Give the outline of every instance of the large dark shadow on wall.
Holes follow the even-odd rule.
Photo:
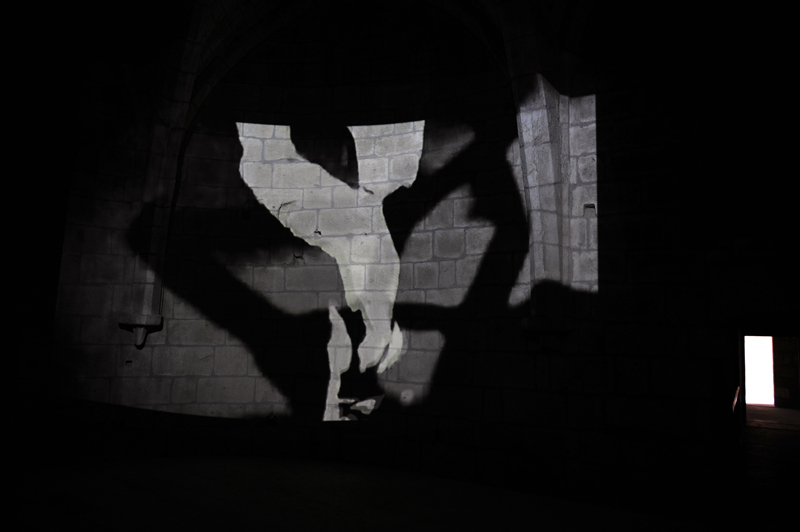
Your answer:
[[[426,121],[421,169],[413,186],[396,191],[384,201],[384,213],[396,248],[401,255],[412,230],[448,195],[465,186],[474,201],[466,218],[485,222],[496,229],[466,294],[456,306],[397,303],[394,318],[404,330],[438,330],[445,340],[423,409],[481,419],[482,407],[470,406],[479,395],[464,390],[487,385],[481,375],[489,367],[498,386],[505,355],[525,352],[529,304],[509,305],[509,296],[528,252],[528,231],[524,201],[506,157],[518,137],[510,82],[479,43],[451,22],[400,11],[394,15],[398,35],[383,28],[375,34],[367,25],[330,24],[326,14],[304,21],[304,26],[319,24],[319,41],[327,46],[296,47],[278,36],[249,55],[216,90],[200,113],[184,159],[185,170],[170,235],[166,269],[159,272],[168,290],[247,346],[260,370],[290,402],[294,416],[321,421],[328,374],[327,345],[330,333],[326,304],[320,295],[319,310],[304,308],[292,314],[275,306],[235,274],[237,263],[265,269],[272,265],[290,268],[313,268],[327,276],[337,270],[332,258],[289,233],[257,200],[238,172],[242,153],[235,122],[291,125],[291,140],[298,152],[352,187],[359,186],[353,143],[344,125]],[[364,397],[381,393],[373,370],[363,377],[352,371],[345,374],[342,393]],[[426,164],[467,130],[475,139],[443,166]],[[360,316],[344,313],[357,347]],[[386,399],[378,411],[414,411]],[[280,65],[291,65],[294,74],[280,77]],[[333,71],[329,68],[336,58],[350,58]],[[134,227],[130,233],[134,249],[141,249]],[[337,271],[338,285],[325,288],[328,292],[343,292]],[[374,66],[367,74],[360,69],[368,62]],[[319,105],[320,100],[332,103],[330,109]]]

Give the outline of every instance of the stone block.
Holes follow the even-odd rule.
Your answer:
[[[351,207],[355,207],[357,203],[357,191],[345,185],[333,187],[333,207],[337,209]]]
[[[588,249],[598,250],[598,221],[596,217],[588,219]]]
[[[444,336],[437,330],[411,330],[408,332],[409,338],[409,344],[412,349],[421,350],[434,351],[438,352],[444,345]]]
[[[531,187],[531,205],[534,210],[539,210],[551,212],[557,212],[558,208],[556,198],[556,190],[555,185],[541,185],[536,187]]]
[[[173,380],[171,392],[171,402],[178,404],[192,403],[196,401],[197,395],[197,378],[176,378]]]
[[[284,267],[253,267],[253,286],[255,290],[262,292],[279,292],[284,290]]]
[[[573,187],[572,192],[572,196],[571,215],[575,217],[582,217],[584,214],[584,208],[586,204],[594,204],[598,209],[597,200],[597,185],[583,185]]]
[[[129,337],[129,333],[120,328],[118,323],[115,319],[86,317],[82,319],[80,339],[83,343],[92,344],[115,344],[125,342]]]
[[[153,375],[174,376],[212,375],[214,366],[214,354],[213,347],[206,346],[200,347],[165,347],[155,347],[153,354],[152,367]]]
[[[372,208],[372,234],[383,234],[385,235],[389,233],[389,231],[383,211],[382,206],[377,206]]]
[[[470,228],[466,229],[465,235],[466,237],[466,255],[482,255],[486,252],[495,232],[495,226],[490,227]]]
[[[400,270],[399,277],[398,290],[405,290],[413,288],[413,264],[406,263],[404,264],[400,264]]]
[[[446,258],[457,258],[464,254],[464,229],[454,229],[452,230],[438,230],[435,232],[434,245],[434,252],[437,257]]]
[[[597,153],[596,132],[596,124],[590,124],[582,126],[574,126],[570,127],[570,155],[577,156],[575,155],[592,154]]]
[[[585,249],[588,247],[587,229],[587,220],[582,218],[572,218],[570,221],[570,246],[574,248]]]
[[[426,216],[424,220],[425,228],[428,229],[449,228],[453,227],[454,215],[454,203],[452,199],[444,199],[437,204]]]
[[[438,287],[443,288],[449,288],[454,286],[456,278],[456,262],[452,261],[441,261],[439,264],[439,274]]]
[[[242,161],[262,161],[262,143],[261,139],[251,138],[240,139],[243,149]]]
[[[243,122],[240,134],[241,135],[249,137],[254,137],[262,139],[267,138],[272,138],[275,126],[271,125],[244,123]],[[285,126],[277,126],[280,127],[287,127]]]
[[[587,96],[571,98],[569,103],[570,111],[569,109],[570,115],[569,119],[571,124],[579,124],[595,122],[596,120],[596,99],[595,95],[587,95]]]
[[[389,287],[394,285],[394,277],[399,268],[395,265],[373,264],[366,265],[366,279],[365,288],[368,290],[385,290]]]
[[[298,188],[303,189],[320,185],[320,172],[321,168],[316,164],[305,162],[296,162],[294,163],[275,163],[273,166],[273,173],[272,184],[273,188]]]
[[[322,188],[316,188],[304,189],[303,194],[303,209],[324,209],[332,207],[332,187],[324,187]]]
[[[133,377],[129,378],[117,378],[112,380],[111,387],[111,402],[116,404],[129,405],[166,404],[170,402],[172,379],[168,378],[140,377]]]
[[[255,379],[255,402],[260,403],[288,403],[288,401],[278,388],[266,378]]]
[[[396,183],[373,183],[368,186],[362,187],[357,191],[357,201],[359,206],[374,206],[381,207],[382,205],[383,199],[398,187]]]
[[[547,244],[560,245],[559,234],[559,230],[558,217],[556,213],[544,212],[537,217],[533,218],[534,225],[533,223],[534,240],[540,242]],[[539,221],[542,225],[537,225]]]
[[[213,322],[208,320],[197,320],[171,320],[168,322],[167,335],[168,342],[173,345],[217,345],[224,343],[225,331]]]
[[[403,356],[398,363],[399,378],[400,382],[426,384],[430,382],[438,360],[438,352],[409,350]]]
[[[572,253],[572,265],[573,269],[572,276],[572,281],[587,281],[589,282],[598,280],[598,251],[577,251]]]
[[[597,183],[597,155],[588,155],[577,158],[577,172],[581,183]]]
[[[403,262],[408,262],[425,261],[431,259],[432,255],[432,232],[413,232],[408,238],[405,244],[401,257]]]
[[[423,262],[414,264],[414,288],[438,288],[439,267],[438,262]]]
[[[113,286],[62,285],[58,300],[57,308],[59,312],[63,313],[79,315],[108,315],[110,311],[113,298]]]
[[[357,235],[353,236],[350,243],[351,247],[350,252],[350,260],[354,263],[376,263],[380,262],[381,248],[381,235],[370,234],[368,235]]]
[[[362,208],[338,209],[328,209],[319,211],[319,218],[318,229],[323,236],[329,236],[355,234],[368,234],[372,232],[371,224],[372,218],[372,209],[368,207],[360,207]]]
[[[407,304],[420,304],[425,303],[425,291],[421,290],[402,290],[398,292],[396,298],[396,304],[406,303]]]
[[[352,126],[348,127],[355,139],[371,137],[377,137],[387,135],[391,135],[393,132],[393,124],[380,124],[382,125],[360,126]]]
[[[258,201],[274,214],[280,212],[281,214],[302,209],[302,204],[303,190],[298,188],[296,189],[278,189],[271,188],[267,189],[254,189],[253,191],[258,199]]]
[[[483,256],[472,256],[456,261],[456,285],[464,287],[470,287],[474,281],[483,259]]]
[[[522,129],[522,137],[526,145],[538,145],[550,141],[549,130],[549,123],[546,109],[537,109],[520,113],[519,118]]]
[[[388,158],[377,158],[373,159],[364,159],[360,160],[358,165],[359,171],[359,183],[364,184],[383,182],[388,181]]]
[[[291,230],[293,234],[304,239],[312,237],[317,229],[318,221],[316,211],[303,210],[290,212],[285,217],[281,214],[281,219],[285,221],[285,225]]]
[[[263,156],[264,161],[271,162],[283,161],[292,159],[301,160],[302,158],[297,152],[291,140],[287,139],[269,139],[271,140],[264,141]]]
[[[245,347],[231,346],[222,347],[218,345],[214,351],[214,375],[247,375],[249,352]]]
[[[401,181],[414,179],[418,172],[420,156],[414,154],[407,154],[396,156],[391,158],[390,163],[389,179],[393,181]]]
[[[119,346],[116,358],[116,375],[122,377],[142,377],[151,375],[152,359],[152,348],[146,346],[142,349],[138,349],[133,346]]]
[[[197,384],[197,401],[200,403],[250,403],[254,401],[255,379],[250,377],[216,377],[214,378],[199,378]]]
[[[355,143],[356,151],[358,157],[364,157],[374,155],[374,147],[375,143],[373,138],[367,138],[363,139],[354,139]]]
[[[529,179],[532,178],[529,186],[549,184],[554,184],[557,180],[558,174],[555,165],[557,157],[553,152],[554,148],[552,144],[548,143],[530,148],[526,146],[525,151],[528,162]],[[532,169],[529,161],[533,162]]]
[[[294,290],[301,291],[316,290],[330,291],[338,289],[338,281],[339,277],[337,267],[332,266],[308,266],[286,267],[286,290]]]
[[[317,292],[267,292],[265,295],[268,302],[283,311],[294,315],[303,314],[317,310]]]
[[[441,289],[425,290],[425,302],[432,305],[447,307],[454,307],[460,305],[466,295],[468,289],[462,288],[452,288],[448,289]]]

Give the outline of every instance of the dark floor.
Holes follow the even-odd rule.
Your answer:
[[[800,412],[748,405],[748,422],[743,431],[738,467],[740,482],[707,495],[709,501],[727,500],[728,505],[708,505],[721,515],[676,516],[668,509],[641,511],[623,504],[614,506],[558,499],[414,473],[347,463],[255,457],[114,458],[95,457],[49,460],[44,456],[39,463],[21,464],[22,530],[41,530],[75,526],[80,530],[271,530],[473,530],[490,527],[496,530],[735,530],[744,523],[758,523],[781,514],[795,514],[798,461],[800,446]]]

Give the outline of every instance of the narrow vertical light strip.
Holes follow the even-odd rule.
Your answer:
[[[766,336],[745,336],[745,376],[746,404],[774,405],[773,362],[772,337]]]

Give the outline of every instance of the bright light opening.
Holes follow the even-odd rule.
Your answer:
[[[745,336],[745,376],[746,404],[774,405],[773,360],[772,337],[766,336]]]

